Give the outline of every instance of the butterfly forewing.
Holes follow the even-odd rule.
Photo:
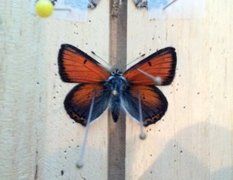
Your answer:
[[[63,81],[67,82],[80,83],[95,83],[103,81],[107,79],[110,75],[110,74],[104,67],[91,57],[82,51],[75,47],[71,45],[67,44],[63,44],[60,49],[58,57],[59,69],[59,73]]]
[[[175,49],[171,47],[167,47],[167,48],[162,49],[149,56],[140,62],[133,66],[124,73],[124,77],[130,82],[134,84],[153,85],[167,85],[171,83],[173,79],[175,74],[176,62],[176,56]]]

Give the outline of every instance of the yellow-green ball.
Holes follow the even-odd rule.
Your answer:
[[[38,2],[37,0],[36,7],[36,12],[38,16],[43,17],[50,17],[48,16],[52,15],[54,8],[53,3],[52,5],[51,1],[47,0],[39,0]]]

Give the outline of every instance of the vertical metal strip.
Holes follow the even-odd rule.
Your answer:
[[[110,63],[114,66],[119,68],[124,69],[126,64],[127,48],[127,0],[111,0],[110,7]],[[114,123],[112,120],[111,115],[109,115],[110,118],[108,126],[109,135],[108,142],[108,180],[125,180],[125,151],[126,121],[125,114],[121,114],[117,123]]]

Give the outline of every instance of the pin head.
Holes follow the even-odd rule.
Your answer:
[[[46,18],[44,17],[50,17],[48,16],[52,15],[54,8],[53,3],[52,5],[51,1],[47,0],[41,0],[37,1],[36,5],[35,9],[36,7],[36,12],[38,16]]]
[[[117,96],[118,94],[117,90],[113,89],[115,90],[112,90],[112,95]]]
[[[79,169],[81,169],[83,167],[83,163],[80,161],[76,163],[76,167]]]

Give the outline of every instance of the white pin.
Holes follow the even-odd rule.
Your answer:
[[[146,138],[146,135],[143,128],[144,128],[143,125],[143,118],[142,114],[141,99],[140,94],[138,95],[139,105],[139,114],[140,128],[140,133],[139,137],[142,141],[143,140]]]
[[[81,146],[80,154],[79,155],[79,159],[77,163],[76,162],[76,167],[78,168],[82,168],[84,164],[83,162],[85,149],[86,144],[87,140],[88,132],[90,126],[90,122],[92,114],[94,103],[94,98],[95,96],[92,97],[92,101],[91,103],[89,112],[86,126],[85,131],[85,132],[82,145]]]
[[[137,70],[148,77],[154,81],[155,81],[156,85],[161,85],[162,83],[162,78],[158,76],[154,76],[138,68]]]
[[[154,81],[159,85],[161,85],[162,81],[161,77],[157,76],[155,78],[154,76]]]

